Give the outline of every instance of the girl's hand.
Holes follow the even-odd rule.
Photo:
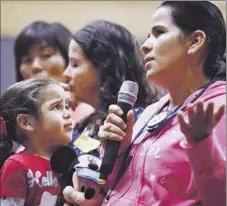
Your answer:
[[[64,190],[63,192],[64,198],[66,201],[65,206],[69,206],[70,204],[68,203],[71,203],[75,205],[84,206],[99,206],[102,204],[104,197],[105,196],[99,193],[102,186],[98,185],[91,180],[84,179],[80,177],[78,177],[74,172],[73,178],[73,182],[74,188],[70,186],[67,186]],[[93,197],[91,199],[87,199],[86,200],[84,191],[85,192],[87,188],[93,188],[95,189],[95,193]]]
[[[214,110],[214,103],[210,102],[206,108],[204,108],[204,103],[200,101],[196,102],[188,107],[188,121],[185,120],[187,119],[183,116],[183,112],[181,110],[178,114],[178,118],[180,126],[182,133],[186,136],[187,140],[187,141],[190,145],[194,145],[198,143],[208,137],[212,132],[214,128],[220,120],[223,115],[225,111],[225,105],[221,105],[215,113]]]

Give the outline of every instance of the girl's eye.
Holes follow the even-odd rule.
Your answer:
[[[58,104],[54,106],[54,109],[58,111],[62,109],[60,104]]]
[[[71,107],[67,104],[66,106],[65,104],[65,109],[69,110],[70,108]]]

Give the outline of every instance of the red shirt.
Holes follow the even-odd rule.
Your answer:
[[[40,157],[29,154],[24,152],[22,152],[13,155],[9,158],[8,158],[4,164],[0,174],[1,192],[0,197],[16,197],[20,198],[25,199],[25,206],[50,206],[55,205],[57,196],[60,192],[60,185],[58,180],[58,176],[52,171],[51,166],[49,161]]]

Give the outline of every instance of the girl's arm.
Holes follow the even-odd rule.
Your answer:
[[[21,198],[13,197],[1,197],[0,200],[0,205],[9,206],[24,206],[25,200]]]

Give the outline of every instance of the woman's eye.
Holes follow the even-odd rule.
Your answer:
[[[43,54],[42,55],[43,58],[48,58],[52,56],[52,53],[45,53]]]
[[[71,66],[75,68],[76,67],[78,67],[78,64],[73,62],[72,64],[71,62]]]
[[[26,57],[22,58],[22,61],[20,62],[25,63],[31,63],[32,62],[32,58],[30,57]]]
[[[162,31],[164,30],[158,29],[155,31],[155,36],[157,36],[157,37],[166,32]]]

